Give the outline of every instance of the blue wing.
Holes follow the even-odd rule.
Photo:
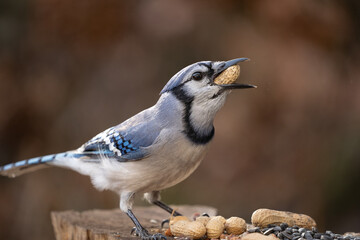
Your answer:
[[[98,135],[83,145],[81,157],[86,157],[93,160],[100,159],[103,157],[116,159],[121,162],[134,161],[146,158],[149,154],[146,147],[147,147],[156,139],[154,138],[144,141],[143,137],[147,135],[145,134],[137,135],[133,134],[131,135],[116,129],[117,128],[113,127]]]
[[[96,158],[100,159],[104,157],[109,158],[114,158],[121,162],[140,160],[147,157],[151,154],[150,151],[152,145],[156,140],[160,133],[166,127],[167,121],[162,121],[163,117],[158,112],[162,112],[153,106],[139,113],[120,124],[114,127],[110,128],[99,134],[83,145],[81,154],[87,154],[89,160],[96,160]]]

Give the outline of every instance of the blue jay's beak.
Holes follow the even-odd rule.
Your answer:
[[[230,60],[225,62],[225,64],[221,65],[220,65],[219,69],[217,69],[214,75],[214,80],[217,77],[224,71],[230,67],[237,64],[237,63],[246,61],[250,61],[250,59],[246,58],[238,58],[236,59]],[[232,83],[230,84],[218,84],[225,89],[239,89],[252,88],[256,88],[256,86],[250,84]]]

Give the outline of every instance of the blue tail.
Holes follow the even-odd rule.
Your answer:
[[[69,154],[67,152],[63,153],[55,154],[43,156],[20,161],[18,162],[12,163],[2,166],[0,166],[0,175],[6,176],[9,177],[14,177],[33,171],[49,166],[49,162],[50,163],[55,160],[61,158],[65,157]]]

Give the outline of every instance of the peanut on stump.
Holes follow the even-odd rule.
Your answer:
[[[316,227],[316,222],[309,216],[302,214],[298,214],[290,212],[283,211],[279,211],[267,209],[259,209],[252,213],[251,221],[254,226],[262,227],[266,227],[269,224],[275,224],[286,223],[290,226],[294,226],[294,225],[305,228],[310,229],[313,227]]]

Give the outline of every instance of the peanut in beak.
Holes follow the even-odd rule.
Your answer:
[[[226,84],[230,84],[234,83],[239,76],[240,74],[240,66],[238,65],[235,65],[231,66],[225,70],[218,76],[214,79],[214,83],[220,85]]]

